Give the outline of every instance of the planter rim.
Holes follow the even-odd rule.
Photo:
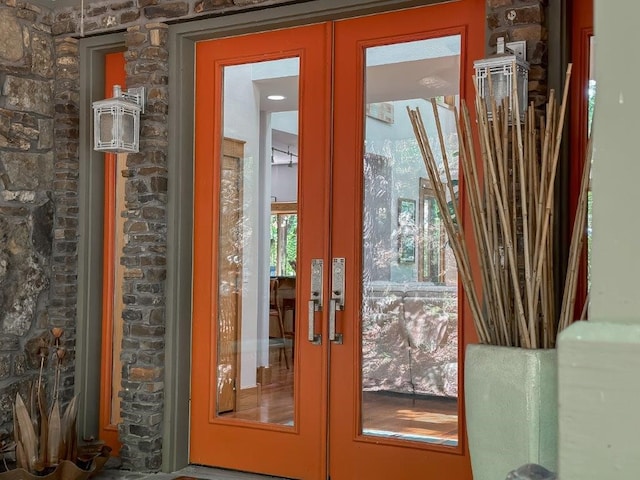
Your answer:
[[[535,353],[556,352],[558,348],[542,348],[530,349],[522,347],[507,346],[499,345],[488,344],[474,343],[468,343],[466,346],[466,350],[481,349],[498,349],[502,351],[519,351],[531,353]]]

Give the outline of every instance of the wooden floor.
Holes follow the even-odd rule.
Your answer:
[[[270,382],[265,385],[260,385],[258,397],[258,406],[254,408],[248,408],[241,411],[231,412],[223,414],[224,418],[236,418],[245,420],[284,425],[293,425],[294,388],[294,381],[293,366],[287,370],[283,360],[279,359],[272,351],[271,377]]]
[[[458,422],[457,418],[458,408],[456,399],[431,396],[392,393],[386,392],[363,392],[362,402],[363,432],[368,435],[398,437],[410,440],[449,445],[457,445],[458,433]]]
[[[401,438],[414,441],[451,445],[457,445],[458,433],[457,400],[451,398],[383,392],[363,392],[362,402],[363,432],[367,435],[386,437]],[[278,359],[277,351],[272,353],[271,380],[269,384],[260,386],[257,407],[223,414],[224,418],[231,418],[284,425],[293,425],[294,417],[294,384],[293,368],[287,369],[282,358]]]

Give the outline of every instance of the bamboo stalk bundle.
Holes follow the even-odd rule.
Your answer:
[[[489,344],[530,348],[554,348],[557,334],[573,320],[578,270],[584,235],[592,149],[590,141],[584,169],[571,241],[561,309],[558,313],[555,306],[553,232],[555,187],[571,72],[570,64],[566,74],[563,96],[558,106],[554,90],[550,92],[544,115],[537,119],[532,104],[521,123],[515,83],[513,93],[513,112],[505,102],[497,106],[492,94],[485,101],[476,90],[475,104],[476,122],[474,127],[466,102],[462,101],[460,111],[455,110],[460,166],[464,174],[464,185],[472,235],[464,231],[461,219],[460,195],[454,192],[451,170],[435,100],[431,100],[436,128],[436,133],[431,141],[425,129],[420,110],[407,108],[448,238],[458,265],[459,277],[466,294],[480,342]],[[477,258],[481,284],[474,275],[471,257]],[[495,112],[489,121],[488,111]],[[440,152],[440,161],[433,152]]]

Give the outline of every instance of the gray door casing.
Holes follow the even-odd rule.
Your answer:
[[[190,391],[193,211],[194,107],[194,73],[195,45],[197,41],[302,25],[438,3],[440,0],[311,0],[169,25],[169,123],[167,269],[166,292],[165,391],[163,429],[163,472],[172,472],[189,464]],[[95,334],[101,328],[102,256],[102,217],[104,182],[102,155],[92,150],[91,102],[104,98],[104,54],[124,49],[124,32],[80,39],[80,60],[80,191],[78,299],[76,390],[84,392],[78,420],[81,433],[98,432],[99,379],[100,363],[100,336]]]

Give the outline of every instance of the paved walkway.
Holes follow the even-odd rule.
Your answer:
[[[264,480],[275,479],[279,477],[266,476],[240,472],[197,466],[190,466],[172,473],[165,473],[147,474],[107,468],[94,477],[94,480],[173,480],[179,477],[188,477],[183,480]]]

